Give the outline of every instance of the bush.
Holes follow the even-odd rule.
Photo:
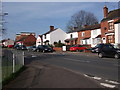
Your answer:
[[[60,39],[58,42],[54,42],[54,46],[57,47],[61,47],[65,45],[66,44],[61,43]]]

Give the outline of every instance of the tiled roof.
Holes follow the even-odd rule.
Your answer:
[[[90,30],[99,29],[100,28],[100,24],[97,24],[93,25],[87,26],[79,30],[78,29],[78,33],[80,31]]]
[[[19,32],[22,33],[26,33],[31,34],[29,33],[35,34],[35,32]]]
[[[77,38],[71,38],[69,39],[64,40],[66,41],[70,41],[77,40]]]
[[[103,21],[110,20],[120,17],[120,9],[117,9],[109,12],[107,17],[101,20]]]
[[[120,19],[114,23],[115,24],[120,23]]]
[[[15,42],[22,41],[28,37],[28,35],[24,35],[20,36],[18,40]]]
[[[51,30],[41,35],[43,35],[48,34],[58,29],[59,28],[55,28],[57,29]]]
[[[71,33],[76,32],[79,30],[77,29],[75,30],[69,31],[66,33]]]

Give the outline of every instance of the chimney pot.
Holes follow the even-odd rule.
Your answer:
[[[54,30],[54,26],[50,26],[50,31]]]
[[[106,18],[108,14],[108,9],[106,5],[105,5],[103,9],[104,13],[104,18]]]

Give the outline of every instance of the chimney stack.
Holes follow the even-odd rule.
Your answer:
[[[54,26],[50,26],[50,31],[54,30]]]
[[[104,13],[104,18],[106,18],[108,14],[108,9],[106,5],[105,5],[103,9]]]

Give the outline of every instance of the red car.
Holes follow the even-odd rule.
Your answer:
[[[8,48],[13,48],[15,46],[13,45],[8,45]]]
[[[70,51],[79,51],[87,49],[87,48],[81,45],[76,45],[71,47],[70,46]]]

